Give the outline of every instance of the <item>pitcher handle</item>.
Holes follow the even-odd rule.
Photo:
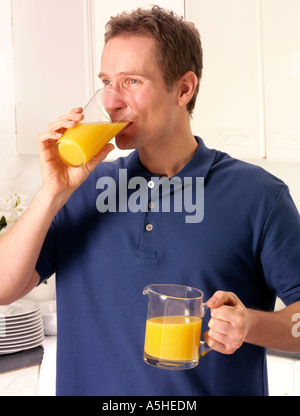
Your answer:
[[[206,342],[207,341],[200,341],[199,356],[201,358],[205,356],[211,349]],[[201,307],[202,308],[201,313],[202,311],[202,317],[204,316],[206,312],[209,308],[206,305],[206,303],[203,303]]]
[[[205,341],[200,341],[199,358],[201,358],[205,356],[210,350],[211,352],[211,349]]]

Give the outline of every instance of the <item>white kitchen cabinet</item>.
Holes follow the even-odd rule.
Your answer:
[[[300,360],[297,360],[295,364],[295,390],[294,388],[295,396],[296,396],[300,397]]]
[[[89,40],[88,24],[89,20],[88,10],[89,0],[12,0],[12,15],[15,83],[16,99],[16,125],[18,154],[37,154],[37,137],[39,133],[46,131],[48,124],[67,112],[72,108],[84,105],[91,93],[89,50],[90,45]]]
[[[203,45],[204,61],[203,77],[201,82],[197,105],[194,116],[193,125],[194,134],[202,136],[208,146],[219,149],[240,157],[264,157],[264,137],[261,89],[261,75],[259,41],[259,34],[260,20],[256,0],[228,0],[224,1],[216,0],[186,0],[186,19],[194,22],[199,29]]]
[[[204,50],[204,70],[198,105],[195,114],[194,131],[203,136],[209,146],[218,148],[238,157],[247,158],[265,157],[270,160],[279,160],[300,161],[300,27],[299,23],[300,9],[300,0],[242,0],[210,0],[186,0],[186,18],[196,23],[201,33]]]
[[[299,372],[300,365],[300,361],[295,360],[271,355],[268,355],[267,358],[268,372],[269,390],[269,396],[300,396],[300,370]]]
[[[262,0],[263,44],[265,99],[266,145],[266,154],[268,159],[279,160],[300,160],[300,27],[299,23],[300,11],[300,0]]]

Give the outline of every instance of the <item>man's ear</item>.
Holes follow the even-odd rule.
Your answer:
[[[198,83],[198,81],[197,77],[194,72],[190,71],[189,71],[185,73],[184,73],[178,82],[178,105],[181,106],[187,106],[189,102],[192,98],[194,95],[194,93]]]

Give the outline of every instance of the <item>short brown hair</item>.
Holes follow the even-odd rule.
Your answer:
[[[114,37],[121,35],[136,36],[148,36],[154,38],[157,44],[157,60],[167,86],[171,88],[174,84],[182,75],[188,71],[194,72],[199,80],[193,97],[188,104],[187,109],[192,115],[199,89],[199,85],[202,74],[203,62],[203,57],[201,42],[199,32],[193,23],[184,21],[182,17],[177,16],[173,11],[168,11],[155,5],[152,9],[148,10],[140,8],[130,13],[124,12],[115,17],[111,17],[110,21],[106,24],[105,43]]]

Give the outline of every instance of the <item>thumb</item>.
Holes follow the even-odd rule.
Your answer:
[[[90,172],[94,170],[97,165],[101,162],[105,160],[108,155],[115,147],[112,143],[108,143],[88,162],[86,166],[87,166]]]
[[[219,307],[223,305],[235,306],[240,303],[239,302],[239,301],[235,294],[230,292],[221,291],[217,291],[206,303],[207,306],[212,309],[215,308]]]

